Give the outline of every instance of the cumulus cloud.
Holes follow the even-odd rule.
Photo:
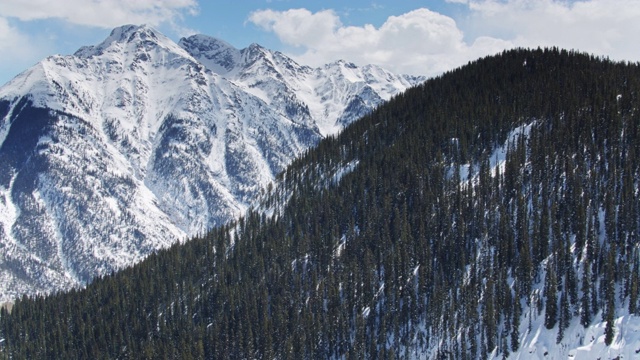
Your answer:
[[[171,23],[182,16],[185,12],[193,14],[197,11],[197,4],[195,0],[90,0],[66,0],[63,6],[57,1],[43,0],[4,0],[0,10],[0,16],[17,18],[23,21],[56,18],[75,24],[109,28],[129,23],[146,23],[152,25],[158,25],[165,22]]]
[[[317,65],[339,59],[352,61],[360,64],[375,63],[396,72],[415,74],[434,75],[464,64],[468,61],[514,47],[556,46],[610,56],[614,59],[637,61],[640,57],[640,48],[630,45],[637,42],[635,38],[640,32],[640,1],[636,0],[589,0],[572,2],[561,0],[446,0],[468,11],[456,21],[452,18],[425,8],[390,17],[381,25],[345,26],[334,11],[326,10],[313,13],[305,9],[296,9],[285,11],[263,10],[251,13],[248,20],[266,31],[272,32],[285,44],[299,48],[302,52],[295,58],[304,64]]]
[[[296,57],[299,61],[307,64],[316,65],[340,59],[344,59],[362,64],[371,63],[377,64],[396,72],[433,75],[462,64],[479,54],[491,53],[511,46],[511,44],[496,38],[482,37],[470,44],[465,43],[463,33],[452,18],[423,8],[397,16],[391,16],[378,28],[369,24],[362,26],[344,26],[334,11],[326,10],[313,13],[305,9],[297,9],[285,11],[262,10],[252,13],[248,20],[267,31],[275,33],[283,43],[302,48],[304,52]]]
[[[30,64],[35,63],[35,59],[43,56],[52,50],[47,42],[39,38],[33,38],[22,32],[17,28],[11,25],[6,18],[0,17],[0,54],[2,54],[2,59],[0,62],[0,75],[5,74],[16,74],[25,69],[25,64]],[[1,79],[0,86],[4,83],[5,79]]]
[[[519,46],[527,47],[548,46],[555,46],[609,56],[615,59],[637,61],[640,57],[640,48],[631,44],[637,43],[637,36],[640,32],[640,0],[594,0],[572,1],[544,0],[469,0],[467,4],[472,13],[468,19],[470,28],[475,33],[483,33],[506,38]]]
[[[326,10],[315,13],[315,14],[305,9],[294,9],[282,12],[270,10],[257,11],[250,14],[249,20],[264,29],[275,32],[283,42],[295,46],[316,47],[324,44],[328,42],[337,28],[341,26],[340,20],[333,10]]]
[[[9,55],[8,50],[16,48],[19,49],[19,45],[26,43],[27,37],[14,27],[10,25],[6,18],[0,17],[0,53],[3,53],[5,55]],[[18,55],[20,54],[13,53],[13,55]]]

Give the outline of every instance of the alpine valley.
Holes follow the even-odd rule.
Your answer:
[[[26,294],[49,293],[84,285],[92,279],[138,262],[155,251],[209,230],[240,216],[293,158],[405,89],[425,80],[421,77],[397,76],[375,66],[358,67],[343,60],[317,68],[302,66],[282,54],[255,44],[239,51],[221,40],[198,34],[182,40],[177,44],[149,26],[125,26],[115,29],[100,45],[83,47],[71,56],[50,56],[0,88],[0,302]]]

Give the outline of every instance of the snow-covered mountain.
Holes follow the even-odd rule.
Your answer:
[[[256,96],[287,117],[310,126],[316,125],[323,136],[337,133],[346,125],[352,122],[394,95],[413,85],[423,82],[426,78],[404,75],[398,76],[372,64],[362,67],[340,60],[318,68],[299,65],[280,52],[271,51],[255,44],[239,51],[223,41],[203,35],[195,35],[181,40],[179,44],[203,65],[234,83],[244,90]]]
[[[395,75],[375,66],[360,67],[340,61],[316,69],[300,65],[284,55],[255,45],[239,50],[220,40],[198,34],[175,43],[149,26],[125,26],[115,29],[102,44],[80,48],[73,56],[50,56],[0,88],[0,288],[0,302],[25,293],[46,293],[83,284],[94,277],[135,263],[153,251],[237,217],[292,158],[328,135],[340,131],[344,126],[423,78]]]

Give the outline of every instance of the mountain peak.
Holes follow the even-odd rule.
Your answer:
[[[353,63],[342,59],[341,59],[340,59],[331,64],[335,64],[346,68],[354,69],[358,67]]]
[[[254,51],[267,50],[263,46],[257,43],[252,43],[247,47],[244,49],[247,51]]]
[[[233,50],[238,51],[235,47],[227,42],[221,39],[206,35],[202,34],[196,34],[188,37],[184,37],[180,39],[179,44],[181,45],[188,46],[203,53],[212,50],[221,50],[219,51]]]
[[[76,56],[85,58],[102,54],[108,49],[118,45],[120,47],[126,44],[136,42],[151,42],[156,44],[165,43],[172,43],[172,41],[167,38],[157,30],[146,24],[138,25],[133,25],[129,24],[114,28],[106,39],[101,43],[97,45],[81,47],[74,55]]]
[[[185,38],[181,38],[178,45],[185,50],[209,69],[219,74],[225,74],[233,70],[240,57],[240,51],[225,41],[209,36],[201,34],[197,34]]]
[[[127,42],[133,41],[135,38],[142,39],[157,39],[165,36],[150,26],[145,24],[141,25],[124,25],[113,29],[110,35],[106,40],[114,39],[117,41],[123,41],[126,39]]]

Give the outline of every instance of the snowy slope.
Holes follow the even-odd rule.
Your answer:
[[[225,77],[246,91],[257,96],[284,115],[301,124],[315,123],[323,136],[335,134],[345,126],[405,89],[424,81],[425,77],[419,77],[393,74],[375,65],[369,65],[362,67],[340,60],[318,68],[312,68],[300,65],[280,52],[268,50],[255,43],[240,51],[225,42],[205,35],[195,35],[181,40],[179,44],[196,59],[213,71]]]
[[[84,284],[92,278],[135,263],[153,251],[239,216],[260,192],[293,157],[398,92],[423,79],[398,77],[375,67],[349,68],[339,62],[318,70],[300,66],[282,54],[255,45],[239,51],[224,42],[201,35],[182,40],[180,46],[148,26],[125,26],[115,29],[102,44],[80,48],[73,56],[50,56],[0,88],[0,270],[0,302],[25,293],[46,293]]]
[[[610,346],[605,345],[605,330],[606,322],[602,321],[602,313],[597,314],[594,318],[595,322],[585,329],[579,322],[577,316],[564,331],[564,337],[560,343],[557,342],[557,326],[551,330],[544,327],[544,313],[538,316],[535,312],[530,331],[528,319],[525,315],[521,327],[521,346],[519,350],[509,355],[507,359],[531,360],[540,359],[583,359],[587,360],[608,359],[635,359],[640,358],[640,319],[636,316],[628,314],[627,309],[620,308],[615,312],[620,314],[615,321],[615,338]],[[495,353],[490,358],[500,359],[504,358],[502,354]]]

